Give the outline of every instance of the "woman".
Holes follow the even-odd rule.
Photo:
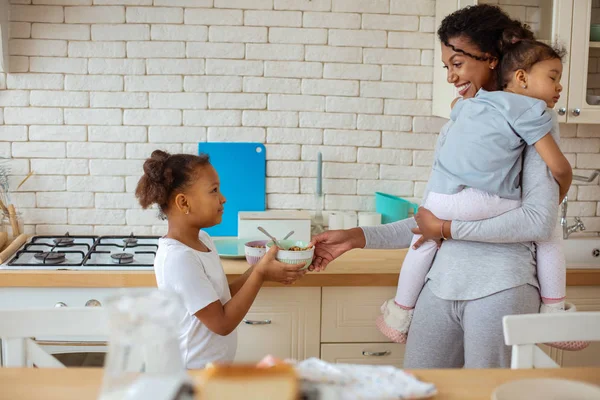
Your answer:
[[[417,303],[406,346],[405,368],[481,368],[510,367],[510,348],[504,345],[501,320],[504,315],[531,313],[537,313],[540,306],[540,298],[535,270],[535,249],[532,241],[546,240],[553,234],[558,208],[558,187],[544,163],[532,146],[525,149],[522,178],[522,207],[488,220],[469,222],[454,221],[444,224],[423,208],[416,217],[425,239],[438,239],[442,237],[441,228],[445,227],[444,237],[456,239],[444,242],[437,254]],[[496,7],[487,5],[480,5],[459,10],[444,19],[438,31],[438,35],[442,44],[442,59],[448,71],[448,82],[457,87],[461,96],[468,98],[473,97],[481,87],[489,91],[497,89],[496,67],[502,55],[502,42],[514,38],[533,38],[530,31]],[[357,228],[346,231],[330,231],[313,238],[316,248],[312,269],[321,270],[331,261],[352,248],[405,248],[409,246],[416,223],[413,218],[377,227]],[[450,123],[442,127],[441,140]]]

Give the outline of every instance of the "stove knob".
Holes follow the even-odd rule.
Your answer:
[[[54,307],[57,308],[67,307],[67,304],[63,302],[57,302]]]
[[[86,307],[98,307],[102,306],[101,302],[95,299],[89,299],[85,304]]]

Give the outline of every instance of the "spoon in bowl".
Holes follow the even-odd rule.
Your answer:
[[[263,227],[259,226],[257,229],[270,238],[277,247],[281,248],[280,244],[279,243],[276,238],[266,231]]]
[[[287,234],[282,240],[284,240],[288,239],[291,235],[295,233],[296,232],[292,230],[292,231]]]

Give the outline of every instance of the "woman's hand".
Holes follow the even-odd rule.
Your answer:
[[[416,249],[420,247],[426,240],[435,240],[438,244],[438,248],[441,244],[442,234],[442,227],[448,230],[450,227],[451,221],[442,220],[438,218],[429,210],[423,207],[419,207],[417,214],[415,214],[414,218],[418,226],[418,228],[413,229],[412,232],[422,236],[414,243],[413,248]],[[450,238],[450,234],[449,231],[444,233],[445,238]]]
[[[310,271],[320,271],[325,270],[328,264],[346,252],[354,248],[363,248],[366,242],[363,231],[359,227],[347,230],[339,230],[327,231],[312,238],[311,245],[315,246],[315,251],[312,263],[309,267]]]
[[[269,249],[269,250],[256,265],[254,269],[263,276],[264,281],[268,281],[277,282],[288,285],[293,283],[298,279],[304,276],[307,270],[300,270],[304,267],[305,263],[297,264],[286,264],[276,260],[276,256],[278,249],[275,245]]]

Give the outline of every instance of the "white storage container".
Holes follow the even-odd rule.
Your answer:
[[[310,214],[306,211],[265,211],[263,212],[242,212],[238,213],[238,238],[245,240],[257,240],[268,239],[257,228],[261,226],[272,235],[279,239],[281,239],[293,229],[294,233],[289,239],[304,241],[309,242],[311,238],[311,221]]]

